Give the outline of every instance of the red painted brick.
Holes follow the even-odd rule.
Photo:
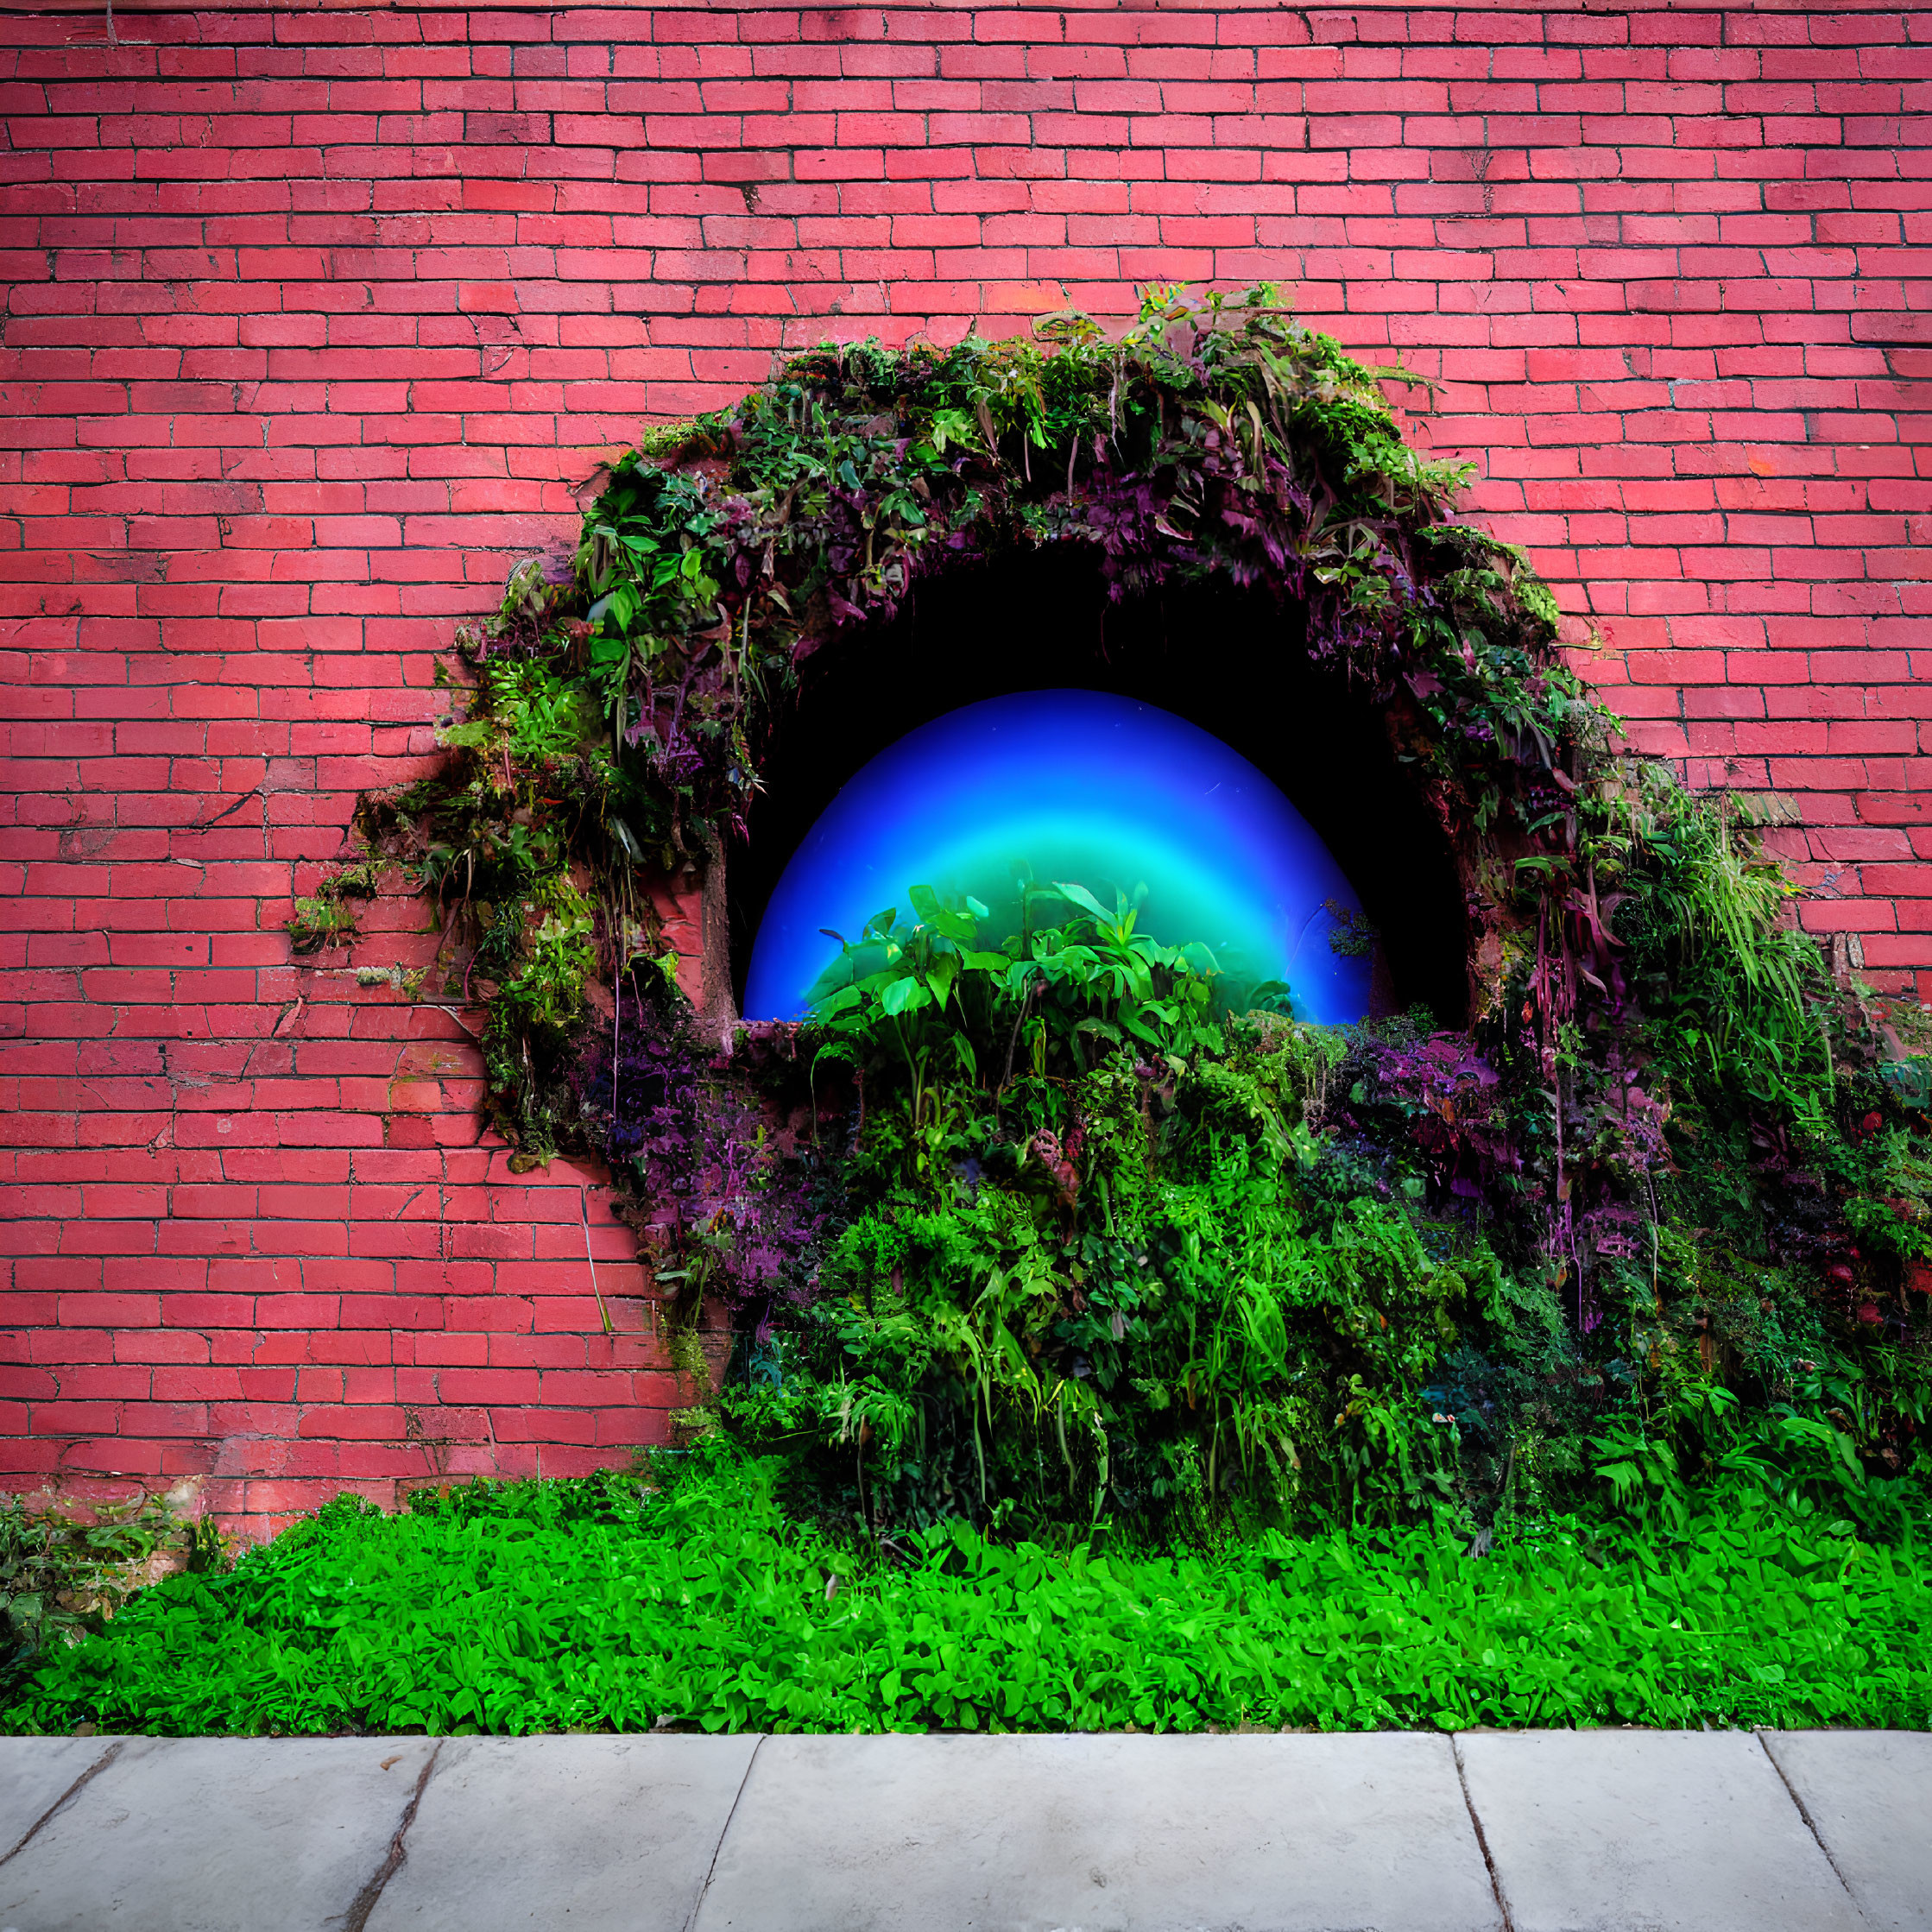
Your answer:
[[[432,754],[431,666],[458,620],[489,607],[508,561],[571,532],[576,479],[640,421],[721,405],[765,374],[776,350],[825,337],[1013,334],[1070,300],[1108,318],[1133,313],[1136,281],[1269,276],[1295,285],[1301,313],[1367,353],[1399,350],[1445,388],[1417,437],[1476,464],[1473,509],[1529,548],[1603,649],[1578,658],[1649,746],[1703,782],[1779,787],[1803,805],[1791,856],[1839,875],[1801,909],[1813,930],[1863,933],[1868,979],[1932,994],[1932,819],[1919,742],[1932,710],[1932,483],[1925,477],[1932,326],[1921,295],[1932,196],[1917,119],[1929,50],[1910,11],[1638,4],[1609,11],[1074,8],[821,12],[773,8],[277,15],[142,16],[149,47],[73,40],[23,15],[0,62],[12,169],[0,192],[1,376],[22,453],[0,462],[0,602],[20,667],[2,760],[22,807],[0,837],[8,941],[0,1001],[11,1276],[0,1468],[15,1481],[157,1482],[207,1463],[212,1503],[256,1534],[347,1484],[388,1503],[401,1485],[466,1472],[569,1474],[662,1437],[678,1394],[653,1346],[628,1234],[598,1221],[599,1282],[622,1335],[605,1337],[580,1249],[578,1176],[512,1177],[475,1141],[476,1057],[453,1025],[289,962],[280,922],[338,854],[356,788],[402,780]],[[425,963],[416,909],[398,897],[368,909],[368,958]]]

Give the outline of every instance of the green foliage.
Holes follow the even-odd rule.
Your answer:
[[[1758,851],[1730,800],[1690,798],[1664,767],[1630,761],[1590,803],[1579,862],[1594,868],[1599,892],[1612,899],[1616,934],[1629,951],[1627,968],[1676,1090],[1780,1111],[1813,1138],[1828,1130],[1835,1096],[1830,1032],[1836,996],[1815,944],[1784,917],[1796,890],[1780,868]]]
[[[593,690],[585,682],[559,678],[552,666],[537,660],[488,662],[482,673],[482,699],[473,717],[443,732],[445,746],[504,753],[515,765],[534,766],[547,772],[571,771],[580,759],[588,759],[597,777],[604,757],[603,717]]]
[[[632,717],[644,718],[647,760],[667,748],[654,733],[656,685],[667,674],[681,678],[687,632],[726,622],[717,603],[719,561],[706,541],[717,520],[699,477],[652,468],[632,453],[618,464],[584,527],[576,561],[578,579],[590,600],[584,618],[591,631],[588,659],[619,744]],[[736,706],[725,717],[706,720],[705,737],[714,723],[728,732]],[[641,714],[629,707],[634,680],[643,689]],[[742,663],[733,661],[726,672],[734,686],[742,672]],[[748,753],[740,740],[733,747],[748,765]]]
[[[378,887],[379,867],[375,862],[365,859],[323,879],[313,896],[297,897],[287,926],[291,937],[292,950],[300,957],[329,946],[346,944],[357,935],[357,917],[346,900],[372,898]]]
[[[909,1080],[907,1131],[928,1169],[954,1139],[943,1103],[949,1084],[961,1080],[999,1103],[1020,1078],[1019,1105],[1038,1097],[1040,1083],[1087,1072],[1108,1054],[1126,1047],[1176,1058],[1222,1043],[1209,954],[1204,946],[1169,947],[1134,931],[1138,915],[1122,893],[1111,912],[1076,882],[1024,891],[1022,931],[994,948],[982,943],[978,927],[988,909],[973,900],[949,907],[924,884],[910,888],[914,924],[901,927],[892,907],[873,917],[859,940],[844,947],[816,988],[817,1060],[849,1063],[863,1076]],[[1034,912],[1058,907],[1073,914],[1062,925],[1032,925]]]
[[[827,973],[811,1039],[818,1074],[831,1061],[856,1073],[864,1113],[843,1166],[847,1221],[818,1259],[819,1302],[783,1327],[780,1383],[727,1398],[730,1424],[748,1440],[782,1443],[799,1462],[811,1507],[874,1525],[925,1524],[955,1514],[1025,1524],[1130,1516],[1148,1530],[1199,1541],[1236,1524],[1471,1517],[1452,1442],[1419,1403],[1419,1392],[1446,1345],[1497,1327],[1501,1266],[1481,1233],[1427,1215],[1406,1191],[1363,1194],[1316,1129],[1347,1038],[1266,1012],[1233,1012],[1205,948],[1166,948],[1138,933],[1129,905],[1106,908],[1075,882],[1027,897],[1070,917],[984,946],[975,910],[912,888],[913,925],[882,912]]]
[[[11,1688],[49,1653],[101,1629],[136,1588],[136,1572],[176,1531],[175,1520],[164,1505],[149,1498],[123,1505],[101,1505],[85,1518],[47,1509],[29,1509],[18,1494],[0,1499],[0,1610],[4,1615],[4,1647],[0,1652],[0,1682]]]
[[[1806,1412],[1782,1401],[1760,1411],[1746,1408],[1733,1392],[1708,1381],[1688,1385],[1657,1412],[1626,1410],[1614,1414],[1589,1442],[1591,1468],[1617,1515],[1638,1529],[1681,1536],[1708,1486],[1743,1483],[1755,1492],[1788,1502],[1803,1499],[1828,1511],[1845,1531],[1853,1529],[1875,1540],[1910,1542],[1927,1505],[1923,1466],[1910,1478],[1874,1480],[1867,1474],[1859,1451],[1866,1443],[1841,1403],[1821,1404],[1823,1387],[1812,1388]],[[1841,1372],[1822,1379],[1857,1404],[1877,1391],[1859,1389],[1857,1371],[1846,1374]]]
[[[1550,657],[1556,609],[1518,554],[1447,517],[1463,468],[1424,461],[1407,447],[1383,388],[1416,378],[1354,363],[1333,340],[1296,325],[1272,287],[1233,296],[1151,289],[1135,323],[1115,340],[1078,315],[1054,319],[1032,340],[887,350],[875,343],[824,347],[797,357],[733,410],[652,432],[614,466],[571,554],[518,566],[497,616],[467,641],[478,678],[466,716],[445,731],[451,761],[439,777],[373,805],[371,829],[437,900],[451,947],[471,955],[448,989],[489,1004],[486,1057],[492,1121],[534,1162],[581,1132],[562,1067],[591,979],[610,982],[656,940],[642,869],[675,877],[708,859],[744,820],[763,747],[797,689],[799,663],[845,624],[895,610],[918,578],[954,560],[1064,546],[1093,559],[1120,595],[1198,578],[1266,584],[1306,602],[1315,654],[1395,696],[1409,757],[1477,831],[1542,822],[1541,775],[1596,724],[1575,679]],[[572,893],[589,907],[589,929],[557,910]]]
[[[487,1004],[483,1049],[492,1120],[518,1147],[517,1166],[536,1165],[580,1128],[568,1075],[591,982],[650,954],[642,890],[643,849],[633,828],[641,797],[607,716],[606,679],[579,622],[556,651],[521,654],[548,595],[538,572],[527,568],[513,576],[502,614],[470,642],[481,663],[467,716],[441,733],[451,761],[439,777],[364,805],[363,817],[391,856],[405,863],[435,905],[445,940],[463,944],[468,958],[445,969],[444,991]]]
[[[1474,1559],[1458,1540],[1429,1528],[1295,1538],[1271,1530],[1210,1555],[1167,1556],[1086,1537],[1058,1544],[997,1542],[957,1521],[910,1537],[885,1558],[786,1519],[773,1497],[774,1470],[698,1449],[678,1474],[457,1488],[388,1517],[346,1495],[222,1575],[179,1575],[143,1594],[101,1634],[51,1655],[4,1720],[9,1730],[300,1733],[699,1728],[710,1731],[1061,1730],[1608,1725],[1923,1727],[1932,1720],[1932,1578],[1917,1545],[1874,1545],[1810,1493],[1729,1479],[1666,1530],[1556,1518]]]
[[[1932,1151],[1924,1136],[1895,1126],[1875,1130],[1854,1159],[1845,1163],[1856,1184],[1845,1206],[1848,1226],[1862,1242],[1906,1264],[1932,1260]]]

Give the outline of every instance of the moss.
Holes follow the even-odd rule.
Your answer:
[[[357,919],[347,900],[372,899],[378,890],[382,867],[378,858],[363,858],[325,878],[313,896],[297,898],[287,925],[294,953],[300,957],[332,945],[346,944],[358,935]]]

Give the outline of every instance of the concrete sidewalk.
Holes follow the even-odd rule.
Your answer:
[[[496,1932],[498,1928],[583,1929],[583,1932],[867,1932],[874,1928],[1241,1929],[1241,1932],[1788,1932],[1932,1927],[1932,1734],[1883,1733],[1683,1733],[1618,1731],[1465,1734],[748,1738],[564,1736],[527,1739],[265,1740],[104,1739],[0,1741],[0,1932]]]

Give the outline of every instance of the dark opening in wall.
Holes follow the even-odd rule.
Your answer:
[[[1348,875],[1381,938],[1394,1007],[1426,1004],[1443,1026],[1463,1024],[1468,1005],[1468,925],[1463,896],[1444,835],[1391,744],[1385,720],[1370,694],[1307,657],[1303,610],[1260,592],[1207,584],[1110,606],[1095,571],[1059,553],[957,571],[920,589],[895,619],[843,635],[805,662],[795,709],[784,718],[761,767],[764,786],[748,819],[748,843],[733,848],[728,868],[735,992],[742,1003],[753,941],[773,889],[793,853],[844,783],[880,751],[931,719],[992,696],[1064,686],[1109,691],[1178,714],[1223,741],[1265,773],[1301,811]]]

